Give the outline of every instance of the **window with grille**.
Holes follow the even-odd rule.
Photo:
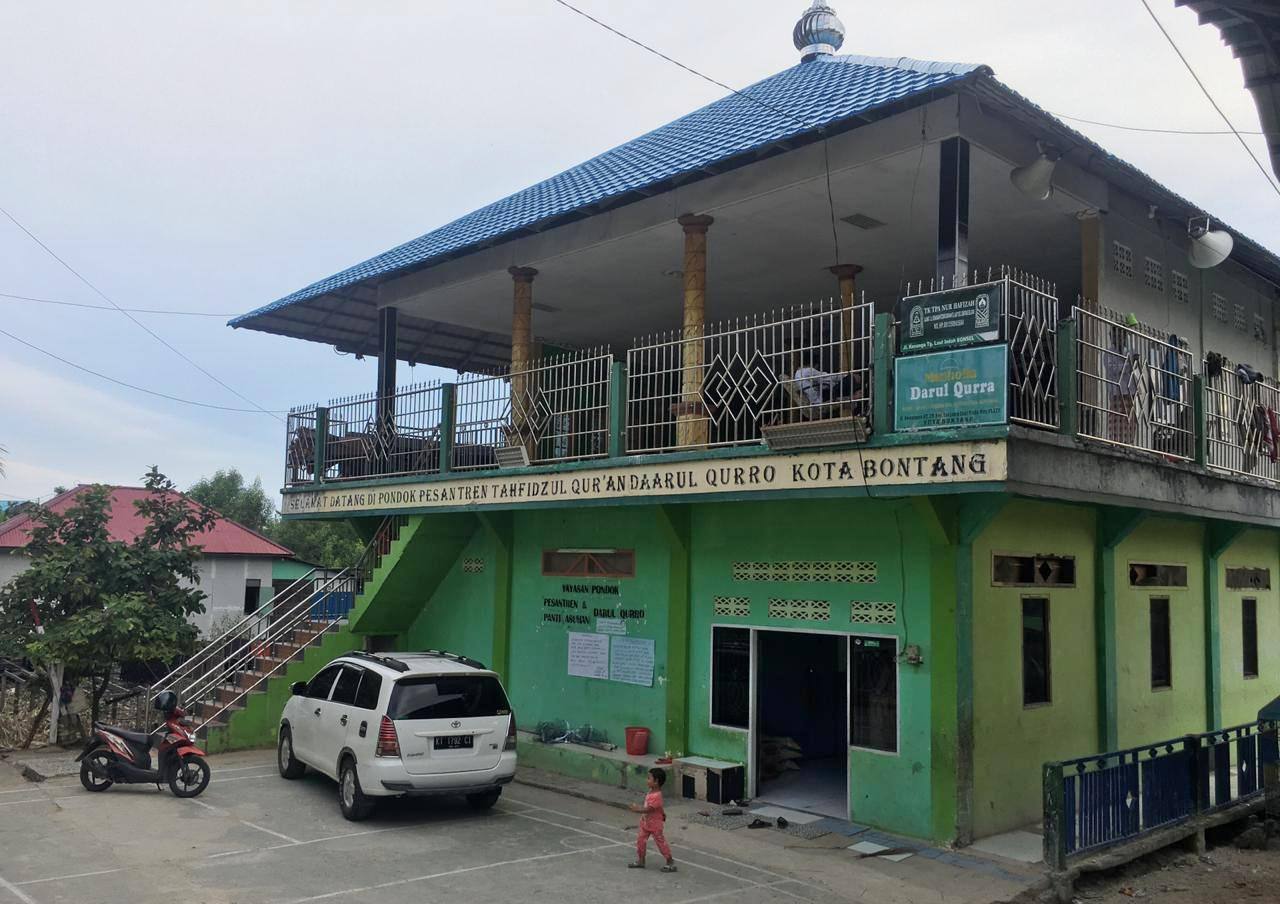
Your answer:
[[[1157,292],[1163,293],[1165,289],[1164,268],[1161,261],[1148,257],[1144,260],[1144,283],[1147,288]]]
[[[560,549],[556,550],[543,550],[542,575],[547,576],[598,578],[630,578],[635,576],[635,550],[582,550]]]
[[[1214,318],[1219,321],[1225,323],[1229,322],[1228,307],[1228,302],[1226,298],[1218,293],[1213,293],[1212,298],[1212,313]]]
[[[1264,317],[1260,314],[1254,314],[1253,319],[1253,338],[1265,346],[1267,343],[1266,325]]]
[[[878,564],[871,561],[785,561],[775,562],[737,561],[732,563],[731,574],[733,580],[742,582],[823,583],[845,583],[868,584],[877,582]]]
[[[462,569],[464,573],[471,574],[483,573],[485,566],[485,560],[480,557],[466,557],[463,561]]]
[[[1245,306],[1238,303],[1233,305],[1233,325],[1238,331],[1247,332],[1249,328],[1248,323]]]
[[[1172,587],[1183,588],[1187,587],[1187,566],[1180,564],[1165,564],[1132,562],[1129,566],[1129,580],[1131,586],[1140,587]]]
[[[1150,640],[1151,662],[1151,689],[1162,689],[1171,687],[1172,682],[1170,606],[1170,600],[1166,597],[1153,597],[1150,601]]]
[[[1117,241],[1112,244],[1112,265],[1115,272],[1126,278],[1134,278],[1134,262],[1132,248]]]
[[[897,603],[891,602],[851,601],[850,606],[850,623],[893,625],[897,623]]]
[[[734,597],[716,596],[713,600],[713,615],[724,617],[749,617],[751,613],[751,607],[749,598],[743,597]]]
[[[1174,301],[1179,303],[1186,304],[1190,302],[1191,295],[1188,275],[1178,271],[1171,271],[1171,278],[1172,296]]]
[[[1051,703],[1049,621],[1049,600],[1044,597],[1028,597],[1022,599],[1022,669],[1024,707]]]
[[[1075,586],[1075,559],[1070,556],[1040,555],[993,555],[992,584],[999,586],[1025,587],[1030,586]]]
[[[850,703],[849,742],[852,746],[893,753],[898,751],[898,684],[897,639],[892,637],[850,637],[849,699]]]
[[[717,725],[745,729],[749,728],[750,658],[751,633],[749,628],[714,627],[712,634],[712,660],[711,723]]]
[[[1226,567],[1225,572],[1225,582],[1227,589],[1238,590],[1271,590],[1270,568],[1242,567]]]
[[[830,619],[830,602],[825,600],[797,599],[769,599],[767,613],[770,619],[786,619],[808,621],[826,621]]]
[[[1258,641],[1257,632],[1257,600],[1245,597],[1242,601],[1242,634],[1243,656],[1243,677],[1248,678],[1256,678],[1259,674]]]

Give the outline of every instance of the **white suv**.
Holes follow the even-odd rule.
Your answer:
[[[350,653],[336,659],[307,682],[296,682],[281,717],[278,748],[278,769],[285,779],[301,778],[308,766],[339,781],[339,804],[346,819],[359,820],[369,816],[376,798],[417,794],[458,794],[480,810],[492,807],[500,797],[502,786],[512,781],[517,766],[515,718],[498,676],[480,663],[455,654],[429,651],[412,653]]]

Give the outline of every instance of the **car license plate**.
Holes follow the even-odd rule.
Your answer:
[[[451,736],[438,736],[434,738],[434,750],[472,749],[473,745],[473,735],[453,735]]]

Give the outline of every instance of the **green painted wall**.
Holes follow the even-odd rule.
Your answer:
[[[930,685],[933,677],[929,548],[912,506],[901,500],[849,500],[794,503],[734,503],[697,506],[692,518],[690,674],[689,702],[692,752],[745,762],[748,742],[746,733],[709,726],[711,634],[712,624],[738,624],[814,631],[890,635],[922,647],[924,665],[899,667],[900,750],[896,755],[850,749],[850,796],[854,818],[911,835],[930,838],[935,830],[931,788],[932,774]],[[875,583],[785,582],[734,581],[733,563],[795,561],[874,561],[877,565]],[[831,620],[819,622],[768,618],[767,609],[770,598],[827,600],[831,605]],[[850,624],[850,604],[853,600],[898,602],[899,613],[896,625]],[[716,616],[712,610],[716,596],[749,598],[752,613],[749,619]],[[900,545],[894,512],[902,534]]]
[[[1219,615],[1222,667],[1221,671],[1223,719],[1225,727],[1253,721],[1262,707],[1280,694],[1280,661],[1276,654],[1280,649],[1280,551],[1275,534],[1259,530],[1245,532],[1221,555],[1219,573]],[[1259,676],[1249,680],[1243,676],[1242,604],[1244,598],[1257,599],[1258,666]],[[1225,570],[1233,567],[1254,567],[1269,568],[1271,572],[1271,590],[1227,590]]]
[[[1206,730],[1203,547],[1203,525],[1195,522],[1149,517],[1116,548],[1118,741],[1121,749]],[[1155,690],[1151,686],[1150,598],[1167,597],[1170,601],[1172,665],[1172,688]],[[1131,587],[1128,570],[1131,562],[1186,564],[1187,588]]]
[[[622,745],[627,726],[644,726],[651,730],[650,752],[666,751],[666,709],[669,547],[664,540],[655,507],[637,508],[598,508],[517,513],[514,522],[510,639],[512,659],[507,685],[521,727],[531,729],[539,722],[563,718],[574,725],[586,723],[606,731],[611,742]],[[595,608],[644,610],[645,618],[627,620],[627,636],[655,640],[654,685],[650,687],[568,675],[568,645],[570,632],[595,633]],[[624,579],[589,579],[541,576],[543,549],[634,549],[637,577]],[[589,594],[564,590],[567,583],[618,589],[618,594]],[[554,623],[544,620],[544,615],[586,616],[587,624]],[[587,605],[586,610],[543,605],[547,600],[569,599]]]
[[[1037,822],[1041,817],[1041,763],[1088,754],[1097,750],[1093,551],[1094,515],[1091,509],[1014,499],[973,542],[974,622],[974,836],[982,837]],[[1023,706],[1022,659],[1022,600],[1026,595],[1049,598],[1051,703],[1030,707]],[[991,557],[996,553],[1018,555],[1045,554],[1075,556],[1076,586],[1047,588],[994,586]]]
[[[483,531],[477,531],[446,572],[438,586],[425,602],[420,602],[421,612],[401,637],[397,645],[404,650],[441,649],[466,655],[497,668],[492,661],[494,547],[488,536]],[[479,571],[463,569],[466,560],[472,560],[473,570],[479,562]]]

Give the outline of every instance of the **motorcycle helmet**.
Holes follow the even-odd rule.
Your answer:
[[[178,701],[177,694],[170,690],[162,692],[156,696],[153,704],[154,708],[162,713],[166,714],[170,713],[176,709],[178,705]]]

